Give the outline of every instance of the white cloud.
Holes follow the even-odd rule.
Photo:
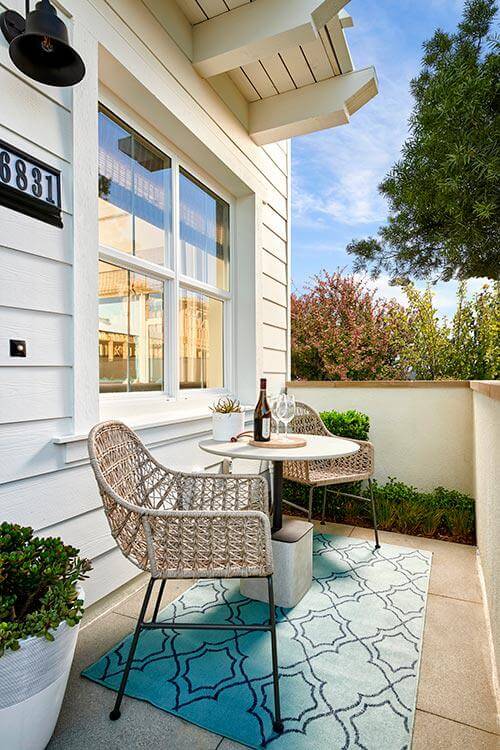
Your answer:
[[[386,202],[378,192],[378,184],[390,168],[407,134],[407,121],[411,103],[408,93],[402,94],[401,88],[392,81],[382,79],[380,83],[381,94],[361,111],[354,116],[349,125],[307,136],[294,142],[293,215],[294,222],[299,226],[310,226],[318,222],[322,224],[334,222],[352,226],[385,221],[387,214]]]

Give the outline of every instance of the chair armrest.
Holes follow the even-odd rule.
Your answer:
[[[209,511],[205,510],[173,511],[151,510],[142,517],[151,573],[152,577],[167,578],[223,578],[268,576],[273,572],[270,520],[264,512],[250,510],[240,511]]]

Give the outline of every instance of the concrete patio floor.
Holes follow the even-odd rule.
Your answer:
[[[433,553],[432,566],[412,750],[500,750],[500,734],[492,678],[490,654],[474,547],[381,531],[381,542],[424,549]],[[102,687],[80,677],[80,672],[133,629],[143,595],[144,575],[87,610],[81,628],[74,663],[60,717],[48,750],[138,750],[155,748],[169,750],[242,750],[243,746],[206,731],[140,701],[125,697],[122,716],[119,722],[110,722],[108,716],[114,694]],[[358,538],[371,538],[372,530],[336,524],[316,525],[319,531]],[[179,581],[167,583],[164,604],[178,595],[191,584]]]

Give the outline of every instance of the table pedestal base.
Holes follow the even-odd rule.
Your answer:
[[[291,608],[297,605],[309,589],[312,582],[312,556],[313,524],[304,521],[293,519],[284,519],[282,529],[274,534],[272,543],[274,563],[274,596],[276,606]],[[266,578],[241,578],[240,583],[240,593],[246,597],[264,602],[268,602]]]

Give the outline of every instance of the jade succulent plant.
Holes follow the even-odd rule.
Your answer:
[[[20,641],[30,636],[42,637],[50,641],[54,640],[53,631],[64,621],[70,626],[76,625],[83,615],[83,601],[79,599],[75,583],[86,578],[86,574],[92,567],[90,561],[79,557],[79,549],[64,544],[59,537],[35,537],[31,528],[5,522],[0,525],[0,657],[9,649],[15,651],[21,647]]]
[[[242,408],[239,400],[232,398],[228,396],[225,396],[218,399],[209,409],[214,413],[225,414],[238,413],[242,413]]]

